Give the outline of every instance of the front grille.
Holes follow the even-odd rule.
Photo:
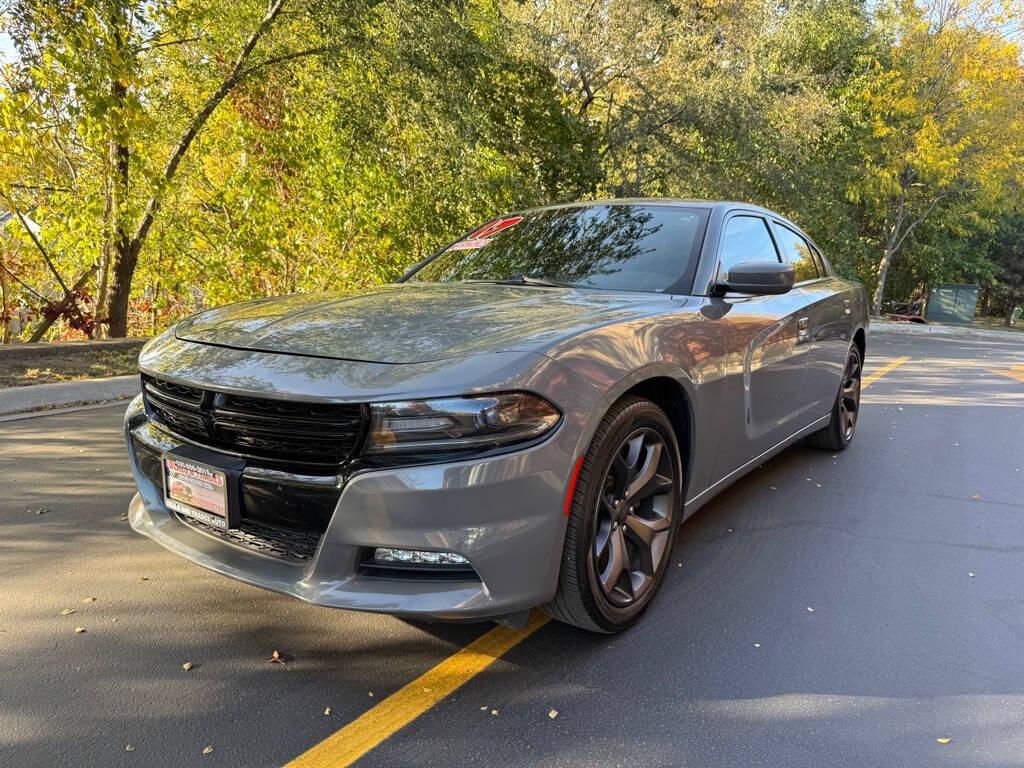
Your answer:
[[[239,546],[264,554],[298,563],[307,562],[314,557],[321,538],[321,534],[244,520],[239,528],[222,529],[207,525],[195,519],[182,515],[177,515],[178,519],[193,527],[231,542]]]
[[[357,450],[367,419],[361,404],[320,404],[229,395],[184,385],[144,375],[143,390],[147,407],[158,422],[182,437],[200,444],[252,457],[288,463],[336,465],[352,457]]]

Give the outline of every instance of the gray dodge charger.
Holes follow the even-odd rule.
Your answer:
[[[838,278],[815,243],[790,221],[768,210],[738,203],[662,200],[613,200],[538,208],[495,219],[412,268],[398,283],[363,292],[270,298],[208,310],[181,322],[150,342],[139,357],[143,393],[126,410],[125,435],[139,492],[130,504],[130,526],[181,556],[224,575],[322,605],[436,620],[494,620],[521,626],[534,606],[565,622],[597,632],[620,632],[641,617],[665,576],[679,524],[719,491],[798,439],[835,452],[848,446],[856,430],[867,321],[866,297],[860,285]]]

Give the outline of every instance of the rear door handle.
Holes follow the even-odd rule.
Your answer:
[[[851,300],[849,299],[845,299],[844,302],[844,310],[846,314],[851,314]]]

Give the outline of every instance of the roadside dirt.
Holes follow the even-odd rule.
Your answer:
[[[139,340],[135,343],[128,342],[115,344],[63,344],[56,348],[40,345],[6,348],[0,347],[0,388],[86,379],[130,374],[136,371],[138,354],[145,340]]]

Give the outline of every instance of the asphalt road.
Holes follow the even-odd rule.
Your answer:
[[[910,766],[1024,765],[1024,366],[1024,344],[978,339],[872,334],[866,373],[902,355],[911,358],[866,390],[855,444],[838,456],[796,445],[744,479],[686,521],[662,592],[641,624],[621,637],[597,637],[550,622],[444,700],[364,756],[360,766]],[[488,630],[488,625],[429,625],[319,608],[230,581],[186,562],[131,532],[122,516],[134,491],[120,432],[121,406],[0,423],[0,766],[272,766],[286,763]],[[288,663],[268,661],[276,648]]]

